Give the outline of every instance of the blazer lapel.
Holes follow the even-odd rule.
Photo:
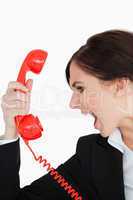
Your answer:
[[[125,200],[124,190],[123,171],[123,163],[122,165],[123,160],[122,153],[118,150],[110,145],[107,140],[107,138],[103,138],[103,137],[99,135],[96,145],[93,150],[92,152],[93,152],[96,154],[92,156],[95,156],[92,162],[92,180],[94,180],[94,185],[100,196],[102,200]]]

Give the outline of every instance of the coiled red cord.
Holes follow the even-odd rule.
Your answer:
[[[62,188],[64,188],[71,197],[72,198],[75,200],[83,200],[82,197],[83,196],[80,196],[78,192],[64,179],[64,177],[57,172],[56,169],[52,168],[50,163],[48,163],[47,159],[44,159],[41,155],[37,157],[32,149],[29,144],[27,140],[24,140],[25,143],[33,155],[34,158],[37,162],[38,160],[40,164],[43,163],[43,167],[47,167],[47,171],[51,173],[50,174],[53,178],[53,179],[57,181]]]

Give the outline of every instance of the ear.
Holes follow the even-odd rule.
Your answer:
[[[125,78],[119,78],[121,79],[117,79],[115,83],[115,90],[114,95],[120,97],[121,96],[125,96],[127,94],[129,86],[129,79]]]

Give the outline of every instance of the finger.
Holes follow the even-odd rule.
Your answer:
[[[15,100],[19,100],[25,102],[29,101],[30,99],[30,93],[29,92],[25,94],[21,92],[17,91],[16,92],[14,91],[8,91],[8,93],[6,93],[6,94],[2,96],[2,100],[11,101]]]
[[[4,100],[4,102],[3,100],[1,104],[2,108],[6,109],[11,108],[15,108],[20,109],[25,108],[27,103],[26,102],[16,101],[18,100],[14,101],[8,101]]]
[[[15,81],[10,81],[12,82],[9,82],[7,91],[11,91],[20,90],[24,92],[28,92],[29,90],[26,86],[19,82]]]
[[[7,116],[9,116],[13,114],[11,113],[16,113],[16,115],[19,114],[23,115],[24,114],[28,114],[30,109],[30,104],[28,103],[23,103],[23,104],[19,102],[17,105],[16,102],[9,102],[11,103],[7,102],[9,103],[4,102],[1,104],[2,110],[4,110],[4,114],[5,112]]]
[[[33,84],[33,79],[28,79],[26,82],[26,86],[31,92]]]
[[[16,91],[16,96],[15,94],[16,100],[18,100],[24,102],[28,102],[30,100],[30,96],[31,96],[30,92],[27,92],[26,94],[19,92],[21,91]]]
[[[15,108],[14,109],[10,108],[9,107],[7,113],[6,111],[6,116],[11,116],[9,117],[14,116],[15,117],[17,115],[26,115],[28,113],[27,110],[23,109],[19,109]]]

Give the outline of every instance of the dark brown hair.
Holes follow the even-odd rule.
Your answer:
[[[76,62],[81,69],[86,71],[88,73],[93,75],[98,78],[102,80],[108,81],[124,77],[129,78],[132,82],[133,80],[133,33],[128,31],[120,30],[110,30],[108,31],[102,32],[92,36],[87,40],[86,44],[80,47],[72,56],[69,62],[68,63],[65,71],[68,84],[69,84],[70,75],[69,71],[70,65],[72,61]]]

